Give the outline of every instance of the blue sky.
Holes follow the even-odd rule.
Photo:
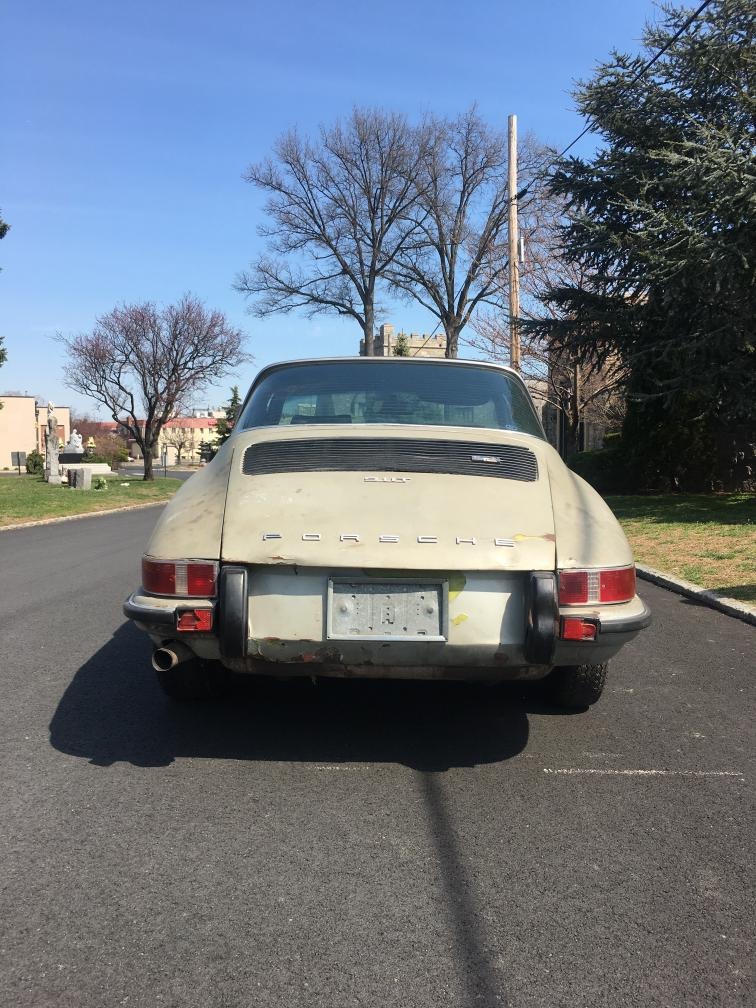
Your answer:
[[[0,372],[0,391],[27,391],[94,414],[94,404],[69,392],[62,384],[63,351],[51,336],[90,330],[96,317],[122,302],[172,302],[189,290],[247,332],[255,361],[233,378],[246,387],[259,366],[287,357],[356,353],[360,334],[356,323],[325,317],[309,320],[300,314],[260,321],[247,313],[245,300],[232,289],[233,278],[263,248],[255,230],[263,219],[260,196],[241,177],[247,163],[265,157],[279,133],[294,125],[306,133],[347,113],[354,104],[398,109],[413,118],[425,111],[454,115],[476,101],[484,118],[505,128],[508,113],[517,113],[520,133],[530,130],[545,142],[564,147],[583,127],[569,92],[613,48],[636,51],[645,21],[659,17],[650,0],[533,0],[528,4],[502,0],[456,3],[422,0],[272,2],[145,0],[29,0],[4,6],[0,76],[0,210],[12,229],[0,244],[0,333],[4,336],[9,359]],[[392,304],[383,319],[406,329],[429,332],[436,321],[416,307]],[[202,397],[202,403],[225,401],[231,378]],[[588,136],[577,150],[592,148]]]

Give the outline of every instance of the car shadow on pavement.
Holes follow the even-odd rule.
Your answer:
[[[87,758],[94,765],[109,766],[121,760],[139,766],[167,766],[179,757],[323,763],[398,763],[426,773],[502,761],[519,754],[528,743],[528,712],[557,713],[541,701],[536,684],[479,685],[450,682],[320,679],[315,686],[309,679],[267,680],[237,678],[231,696],[224,700],[182,705],[165,698],[160,690],[149,662],[149,642],[131,623],[124,623],[107,643],[80,668],[64,692],[50,724],[51,745],[63,753]]]

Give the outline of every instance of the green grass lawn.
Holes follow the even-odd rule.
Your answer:
[[[29,521],[89,513],[141,503],[156,502],[169,499],[181,485],[181,481],[168,478],[146,483],[139,478],[135,479],[124,476],[107,477],[107,490],[76,491],[64,486],[50,486],[40,476],[22,475],[0,477],[0,526],[9,526]]]
[[[634,551],[636,560],[643,564],[683,578],[701,586],[747,603],[756,603],[756,494],[718,494],[707,495],[609,496],[607,501],[619,519]]]

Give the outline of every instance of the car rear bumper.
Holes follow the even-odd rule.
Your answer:
[[[313,665],[327,667],[334,674],[346,675],[517,679],[542,677],[552,666],[605,662],[650,622],[650,611],[637,596],[628,603],[606,606],[557,608],[553,572],[472,572],[450,576],[444,640],[366,639],[329,639],[325,616],[331,572],[321,569],[223,567],[220,573],[219,601],[165,598],[136,592],[124,602],[123,613],[158,641],[180,639],[203,658],[220,659],[233,670],[290,675],[302,670],[311,675]],[[559,639],[561,616],[580,616],[597,625],[596,640],[575,642]],[[213,633],[182,632],[176,628],[180,613],[207,608],[213,613]],[[356,572],[354,578],[387,577],[389,573]]]

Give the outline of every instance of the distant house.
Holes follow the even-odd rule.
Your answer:
[[[216,429],[219,416],[199,415],[177,417],[167,421],[161,432],[159,450],[161,459],[163,451],[167,451],[167,465],[173,465],[180,461],[193,462],[200,462],[200,451],[203,444],[210,443],[214,445],[217,436]],[[226,415],[221,411],[211,411],[222,416]]]
[[[0,396],[0,404],[4,407],[0,411],[0,469],[12,468],[12,452],[22,452],[28,454],[35,449],[45,455],[45,433],[47,425],[47,412],[46,403],[41,404],[32,396],[10,394]],[[66,406],[55,406],[54,413],[58,422],[58,436],[61,447],[67,443],[71,433],[70,420],[70,408]]]

